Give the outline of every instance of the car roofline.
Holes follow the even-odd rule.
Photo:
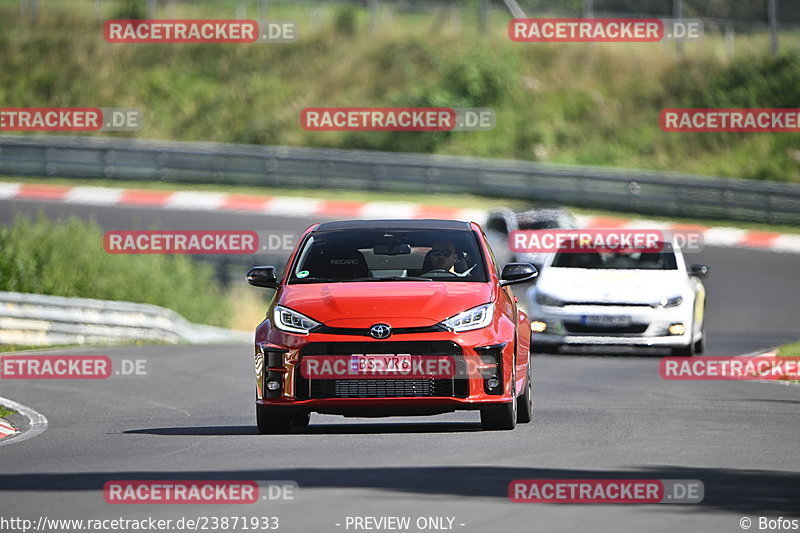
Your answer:
[[[315,232],[339,230],[389,229],[397,230],[402,229],[412,230],[417,229],[450,230],[472,231],[471,223],[459,220],[437,219],[368,219],[366,220],[348,220],[325,222],[318,224],[310,231]]]

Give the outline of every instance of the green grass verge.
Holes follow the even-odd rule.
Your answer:
[[[15,352],[40,349],[40,348],[44,349],[45,348],[49,349],[66,346],[64,345],[38,346],[17,345],[9,344],[0,344],[0,353]]]
[[[6,353],[23,354],[32,352],[41,354],[45,350],[66,349],[86,347],[88,345],[66,344],[36,345],[18,345],[0,344],[0,353]],[[151,340],[145,342],[141,340],[121,340],[117,342],[113,342],[114,346],[145,346],[174,344],[165,341]]]
[[[778,349],[777,356],[780,357],[800,357],[800,341],[792,343],[783,346]],[[795,383],[800,384],[800,380],[786,380]]]
[[[666,133],[659,128],[659,114],[663,108],[795,108],[800,100],[800,54],[795,50],[799,31],[781,32],[781,56],[770,59],[767,32],[737,33],[735,58],[725,55],[725,38],[710,27],[703,41],[687,44],[684,58],[675,53],[674,43],[512,43],[507,36],[508,14],[497,8],[486,31],[478,31],[475,1],[466,7],[418,14],[393,9],[390,2],[382,3],[383,21],[371,32],[366,8],[326,6],[312,9],[306,2],[276,3],[269,13],[271,19],[297,21],[300,39],[290,44],[109,44],[102,38],[102,21],[127,9],[141,9],[145,2],[43,2],[36,23],[19,17],[19,2],[0,3],[0,99],[4,106],[82,106],[142,108],[145,121],[140,132],[111,135],[155,139],[348,148],[495,157],[569,164],[585,164],[800,182],[800,133]],[[300,128],[299,111],[310,106],[407,106],[490,107],[496,110],[497,128],[484,132],[310,132]],[[229,0],[210,3],[168,3],[159,10],[159,18],[231,18],[239,2]],[[246,16],[258,16],[252,6]]]
[[[0,406],[0,418],[4,418],[12,415],[16,413],[16,411],[7,408],[1,405]]]
[[[800,357],[800,341],[792,343],[783,346],[779,348],[777,356],[782,357]]]

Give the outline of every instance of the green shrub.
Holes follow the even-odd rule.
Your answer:
[[[226,324],[230,309],[214,279],[212,267],[197,264],[187,256],[109,254],[103,248],[103,232],[96,223],[82,221],[74,217],[60,221],[51,221],[40,215],[35,219],[19,216],[11,225],[0,227],[0,290],[72,297],[80,297],[148,303],[172,309],[191,321],[216,325]]]
[[[347,5],[337,8],[334,17],[334,28],[336,33],[343,36],[350,36],[355,34],[357,30],[357,19],[358,11],[356,7]]]
[[[146,0],[122,0],[114,14],[113,19],[146,19]]]

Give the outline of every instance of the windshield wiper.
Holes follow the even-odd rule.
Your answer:
[[[313,283],[326,282],[330,282],[335,281],[329,278],[319,277],[308,277],[304,278],[299,278],[291,280],[289,284]]]

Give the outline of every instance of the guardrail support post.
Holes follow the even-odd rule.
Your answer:
[[[768,5],[768,14],[770,33],[770,48],[772,59],[778,56],[778,39],[777,16],[777,0],[769,0]]]

